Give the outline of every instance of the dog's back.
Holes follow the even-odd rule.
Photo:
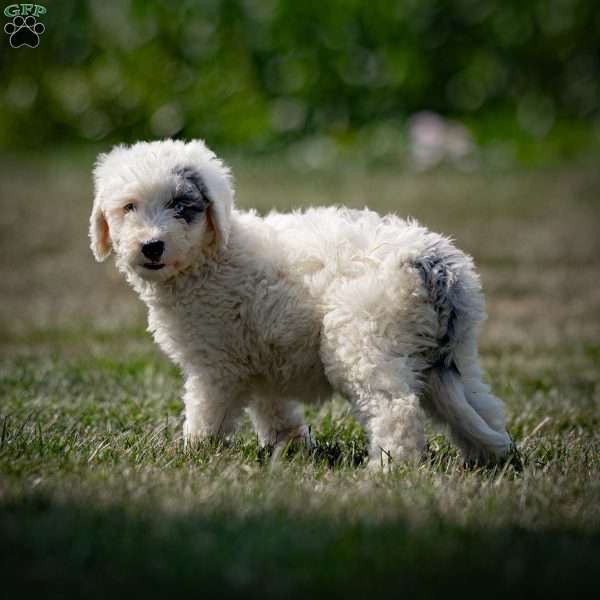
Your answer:
[[[449,239],[429,231],[413,221],[407,221],[392,215],[381,217],[374,212],[331,207],[307,210],[303,213],[269,215],[266,222],[276,229],[281,243],[280,247],[289,259],[289,270],[296,273],[324,304],[326,311],[333,306],[334,318],[358,324],[370,310],[373,329],[382,331],[378,345],[391,354],[407,354],[413,367],[422,372],[425,403],[433,417],[449,426],[453,438],[469,460],[488,461],[504,457],[512,444],[505,430],[502,404],[483,382],[478,360],[476,339],[480,322],[485,319],[484,297],[471,258],[456,248]]]

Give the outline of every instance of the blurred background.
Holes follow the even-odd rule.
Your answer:
[[[214,0],[167,2],[152,0],[65,0],[41,3],[38,19],[45,27],[37,47],[11,47],[7,33],[0,33],[0,293],[0,331],[38,331],[59,327],[144,327],[143,309],[109,262],[94,266],[87,244],[87,222],[92,198],[91,171],[96,155],[117,143],[166,137],[202,138],[233,166],[239,207],[265,210],[337,203],[411,216],[454,238],[479,264],[490,299],[491,323],[486,332],[492,344],[556,343],[567,334],[579,340],[595,337],[600,321],[588,317],[598,299],[591,274],[600,253],[597,221],[600,192],[600,14],[594,2],[582,0],[404,0],[392,3],[386,0]],[[5,25],[22,6],[13,4],[3,7]],[[577,300],[571,290],[586,289]]]
[[[205,138],[221,152],[282,153],[299,169],[328,168],[351,157],[370,162],[404,163],[423,169],[447,161],[469,170],[481,165],[546,164],[587,153],[600,146],[600,10],[592,0],[399,0],[327,0],[212,0],[171,2],[152,0],[65,0],[41,3],[48,11],[38,19],[46,26],[38,48],[11,48],[4,33],[0,61],[0,146],[6,150],[54,150],[61,145],[106,144],[169,136]]]

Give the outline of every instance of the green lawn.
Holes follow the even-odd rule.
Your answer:
[[[87,219],[92,202],[87,156],[77,162],[6,158],[0,161],[0,563],[0,589],[24,596],[105,598],[117,595],[158,597],[244,594],[264,598],[439,596],[454,589],[471,596],[506,597],[506,593],[550,598],[594,593],[600,561],[600,237],[599,233],[600,173],[592,164],[534,171],[414,174],[355,166],[328,174],[291,172],[286,164],[234,161],[240,206],[264,209],[337,202],[415,216],[438,231],[451,234],[479,265],[488,300],[489,320],[482,334],[482,358],[495,392],[506,401],[509,427],[522,456],[522,470],[509,463],[490,469],[465,467],[441,434],[430,431],[427,456],[419,467],[400,467],[393,473],[371,473],[362,468],[366,440],[341,399],[307,414],[317,445],[310,457],[297,451],[273,466],[247,424],[227,447],[208,443],[186,451],[181,441],[180,375],[155,347],[145,329],[143,307],[109,263],[97,265],[87,247]]]

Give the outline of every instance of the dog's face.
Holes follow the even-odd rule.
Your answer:
[[[162,142],[140,143],[129,148],[117,147],[108,154],[100,156],[95,169],[96,193],[90,226],[91,247],[97,259],[102,261],[114,248],[118,269],[149,281],[163,281],[171,278],[202,260],[208,252],[217,252],[226,244],[229,231],[229,217],[233,202],[233,193],[228,170],[202,142],[184,142],[168,140]]]

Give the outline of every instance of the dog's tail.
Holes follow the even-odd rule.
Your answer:
[[[449,426],[451,434],[467,459],[479,462],[494,462],[507,455],[512,445],[511,439],[504,429],[504,419],[501,404],[481,381],[473,382],[473,373],[469,374],[470,389],[466,390],[465,379],[459,370],[462,366],[458,357],[465,356],[464,348],[474,341],[477,323],[485,318],[484,301],[471,259],[460,252],[448,240],[443,240],[435,247],[430,255],[417,264],[430,301],[437,314],[438,327],[435,337],[435,347],[428,360],[430,366],[428,372],[429,394],[434,414]]]
[[[477,462],[486,463],[498,461],[509,453],[512,443],[510,438],[506,432],[494,430],[467,400],[464,385],[458,370],[454,366],[448,367],[441,365],[436,365],[429,372],[430,397],[435,411],[439,417],[449,425],[452,436],[463,452],[465,458]]]

